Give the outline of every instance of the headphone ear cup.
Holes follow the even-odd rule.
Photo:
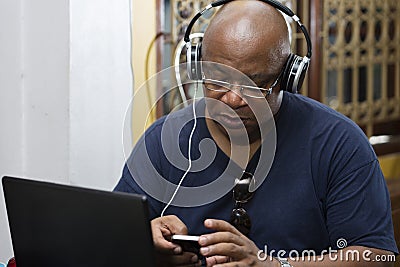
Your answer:
[[[201,60],[200,62],[201,56],[201,42],[195,44],[191,43],[186,47],[188,47],[186,55],[187,59],[187,71],[189,79],[194,80],[201,80],[202,78],[202,73]]]
[[[291,88],[291,84],[289,83],[291,74],[290,75],[290,70],[291,70],[295,55],[291,53],[288,58],[286,62],[284,70],[282,75],[281,86],[281,90],[287,91],[291,91],[287,89],[290,88]]]
[[[281,85],[281,89],[293,93],[297,93],[300,89],[305,78],[308,69],[309,63],[309,59],[305,57],[304,58],[294,54],[290,54],[287,61],[282,77]]]

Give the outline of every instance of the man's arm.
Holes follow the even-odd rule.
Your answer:
[[[309,258],[307,255],[299,257],[295,259],[288,259],[288,262],[294,267],[315,267],[319,266],[346,267],[360,267],[364,266],[379,267],[393,267],[396,257],[393,253],[383,250],[373,248],[369,248],[360,246],[351,246],[333,253],[327,253],[327,254]]]
[[[208,266],[228,267],[239,266],[280,267],[281,265],[277,259],[265,254],[264,251],[258,249],[254,243],[227,222],[219,220],[209,219],[205,221],[205,226],[217,232],[203,235],[200,238],[199,242],[202,247],[201,252],[207,259]],[[315,267],[319,266],[340,267],[361,267],[365,266],[378,267],[389,267],[393,266],[395,258],[393,253],[386,251],[377,249],[358,246],[351,246],[338,251],[325,252],[323,256],[308,253],[299,257],[286,259],[294,267]]]

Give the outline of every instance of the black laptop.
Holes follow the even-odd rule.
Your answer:
[[[45,267],[74,266],[96,267],[105,266],[154,266],[153,246],[146,198],[139,195],[103,191],[10,177],[3,177],[2,181],[15,258],[18,267],[37,266]]]

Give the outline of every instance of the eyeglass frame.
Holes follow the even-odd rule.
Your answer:
[[[282,70],[276,79],[268,89],[267,88],[263,88],[256,86],[244,85],[236,84],[232,84],[228,82],[219,80],[209,79],[206,78],[204,72],[202,72],[202,80],[203,84],[206,89],[211,91],[225,93],[231,91],[233,87],[237,87],[241,88],[239,90],[242,95],[248,97],[253,98],[260,99],[264,98],[269,95],[272,94],[272,90],[278,85],[281,77],[283,73],[283,71]],[[257,96],[247,95],[244,90],[251,90],[258,91],[263,95],[261,96]],[[218,86],[219,87],[224,87],[228,89],[210,89],[210,88],[206,86],[206,82],[212,83]],[[266,92],[265,96],[264,92]]]

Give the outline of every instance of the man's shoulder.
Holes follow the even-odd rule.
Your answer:
[[[192,108],[189,106],[172,112],[159,118],[153,123],[150,126],[146,131],[146,134],[151,134],[155,132],[161,132],[163,127],[166,126],[169,128],[174,128],[176,129],[186,122],[192,120],[193,116]]]
[[[361,131],[357,124],[349,118],[341,113],[337,111],[323,103],[317,101],[306,96],[295,94],[297,95],[289,94],[289,98],[290,104],[296,113],[299,113],[311,119],[313,124],[323,125],[327,127],[331,127],[333,125],[346,128],[352,131]]]
[[[346,148],[343,150],[355,150],[362,151],[371,160],[376,157],[366,135],[356,123],[344,115],[322,103],[307,97],[299,95],[292,95],[288,96],[291,107],[291,112],[298,114],[297,120],[301,120],[300,125],[307,128],[306,132],[309,140],[312,140],[313,144],[323,146],[326,150],[328,146],[332,148],[332,152],[335,151],[335,147],[339,147]]]
[[[289,98],[290,105],[294,105],[293,106],[298,109],[303,109],[307,111],[311,111],[318,112],[322,113],[328,116],[333,116],[343,118],[347,118],[347,117],[330,107],[325,104],[318,101],[307,96],[302,95],[298,94],[285,94],[287,95],[285,96]]]

